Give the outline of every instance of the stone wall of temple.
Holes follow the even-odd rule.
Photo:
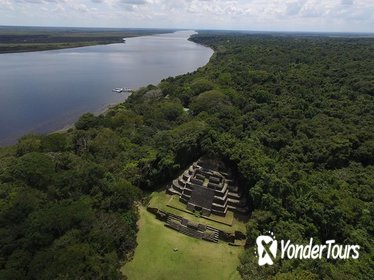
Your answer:
[[[217,164],[218,168],[220,171],[208,168],[214,166],[210,161],[208,165],[202,160],[195,162],[178,178],[174,180],[168,189],[168,193],[179,196],[180,201],[187,204],[187,209],[201,211],[202,215],[209,216],[211,213],[220,216],[225,216],[228,210],[241,213],[248,213],[248,201],[229,174],[221,170],[222,168],[222,164]],[[212,190],[212,192],[201,191],[203,187]],[[202,195],[207,197],[198,197]]]
[[[154,208],[148,207],[147,210],[155,215],[157,219],[165,222],[165,226],[186,235],[199,239],[205,240],[211,242],[217,243],[219,240],[234,244],[236,240],[243,240],[246,238],[244,233],[239,232],[231,233],[223,231],[211,226],[207,225],[194,223],[182,217]]]

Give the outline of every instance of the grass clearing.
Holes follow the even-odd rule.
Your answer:
[[[138,224],[139,230],[137,237],[138,246],[135,251],[134,258],[122,268],[122,272],[127,276],[129,280],[162,280],[185,279],[192,280],[196,279],[203,280],[208,280],[212,279],[219,280],[228,280],[241,279],[239,274],[236,269],[239,264],[239,256],[243,251],[243,247],[234,247],[230,246],[226,243],[212,243],[187,236],[165,227],[163,223],[156,219],[154,215],[146,211],[145,207],[139,207],[140,218]],[[174,248],[179,249],[174,252]]]

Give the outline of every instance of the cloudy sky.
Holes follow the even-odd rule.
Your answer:
[[[0,25],[26,25],[59,26],[106,27],[139,27],[178,28],[211,29],[236,29],[266,31],[327,31],[350,32],[374,32],[374,0],[236,0],[81,0],[0,0]]]

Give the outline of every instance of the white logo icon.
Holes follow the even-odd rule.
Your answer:
[[[274,236],[272,232],[269,233],[273,236],[263,235],[257,237],[256,242],[257,246],[258,262],[259,266],[262,266],[266,264],[271,265],[273,264],[273,259],[275,259],[276,258],[278,243]]]
[[[335,243],[335,240],[329,240],[325,241],[325,244],[314,244],[313,238],[310,239],[308,244],[294,244],[289,240],[280,240],[279,242],[276,240],[273,232],[268,231],[269,235],[261,235],[256,238],[257,252],[255,247],[255,253],[257,254],[259,266],[269,265],[273,265],[277,255],[279,243],[279,259],[321,259],[324,255],[328,259],[358,259],[359,255],[360,245],[351,245],[347,244],[343,245]]]

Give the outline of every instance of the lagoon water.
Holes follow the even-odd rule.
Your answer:
[[[47,51],[23,53],[0,54],[0,146],[15,143],[20,136],[30,132],[45,133],[60,129],[74,122],[83,112],[97,112],[101,111],[110,104],[116,103],[126,100],[127,94],[111,92],[112,88],[121,87],[137,88],[151,84],[156,84],[165,78],[191,72],[206,64],[213,53],[211,49],[186,40],[195,32],[187,31],[180,31],[173,33],[132,38],[128,38],[125,44],[116,44]]]

